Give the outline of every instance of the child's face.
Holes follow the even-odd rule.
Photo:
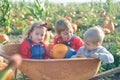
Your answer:
[[[84,44],[86,49],[89,51],[96,49],[99,45],[96,43],[96,44],[91,42],[90,40],[84,39]]]
[[[33,42],[40,43],[38,42],[43,42],[43,41],[45,37],[46,31],[44,29],[40,28],[35,28],[31,34],[31,39],[32,37]]]
[[[73,34],[73,31],[71,29],[67,29],[67,30],[62,31],[60,34],[64,42],[65,41],[69,41],[71,38]]]

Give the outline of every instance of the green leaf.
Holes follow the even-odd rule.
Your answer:
[[[11,65],[8,65],[5,69],[0,72],[0,80],[6,80],[6,79],[8,75],[6,75],[11,68],[12,67],[12,63]]]

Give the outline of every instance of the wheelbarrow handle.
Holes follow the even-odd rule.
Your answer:
[[[108,70],[97,75],[90,79],[88,80],[97,80],[106,76],[113,74],[120,73],[120,67],[115,67],[117,68],[113,68],[109,70]]]

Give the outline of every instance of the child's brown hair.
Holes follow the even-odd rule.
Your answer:
[[[58,35],[60,35],[61,32],[67,29],[71,29],[70,28],[72,29],[72,25],[71,25],[70,21],[69,21],[65,18],[61,18],[63,19],[60,19],[56,22],[55,27],[55,29]]]
[[[25,36],[24,40],[25,39],[31,38],[31,35],[30,35],[32,31],[36,28],[41,28],[45,30],[46,32],[45,37],[43,42],[48,43],[49,43],[50,36],[48,31],[50,30],[50,29],[47,24],[48,23],[46,23],[42,21],[38,21],[34,23],[33,23],[26,33]]]

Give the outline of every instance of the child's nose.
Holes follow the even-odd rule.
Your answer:
[[[39,36],[40,40],[42,37],[43,36]]]

